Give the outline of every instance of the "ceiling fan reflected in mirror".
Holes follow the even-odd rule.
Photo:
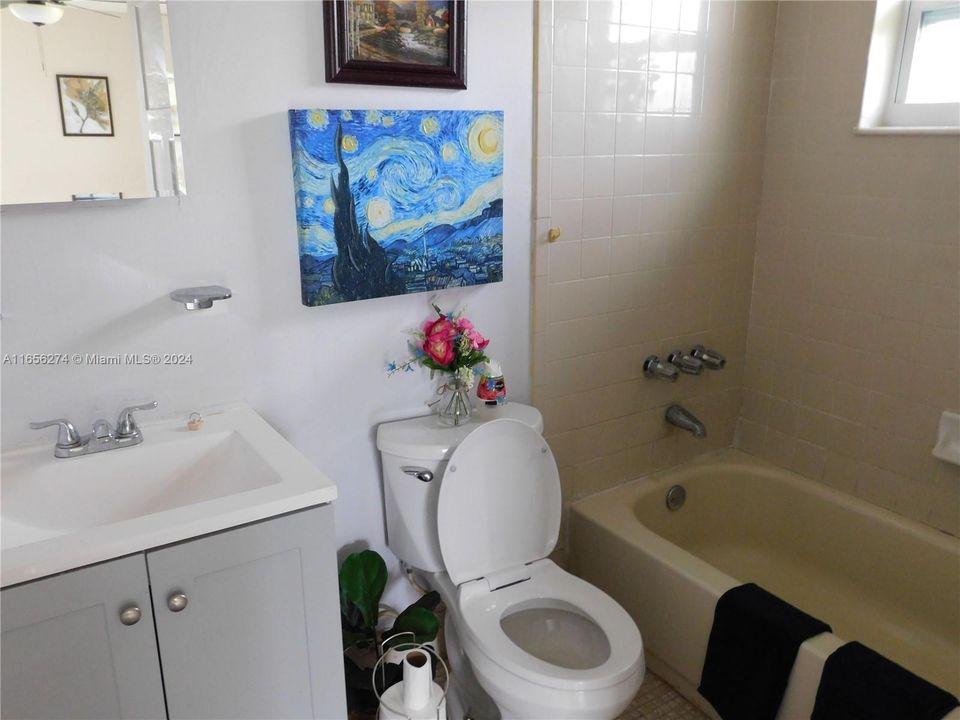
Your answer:
[[[63,17],[65,9],[82,10],[112,17],[119,18],[125,10],[126,0],[0,0],[0,9],[9,8],[13,16],[22,21],[31,23],[38,27],[56,23]]]

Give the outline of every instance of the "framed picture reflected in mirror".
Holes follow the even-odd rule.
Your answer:
[[[108,78],[103,76],[82,76],[58,74],[56,77],[60,103],[61,119],[64,136],[114,136],[113,121]]]
[[[324,32],[326,56],[326,80],[330,82],[466,89],[465,0],[324,0]]]

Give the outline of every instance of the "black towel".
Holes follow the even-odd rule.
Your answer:
[[[751,583],[736,587],[723,594],[717,603],[699,688],[700,694],[709,701],[724,720],[773,720],[777,713],[800,645],[808,638],[830,630],[829,625],[805,613],[755,584]]]
[[[829,656],[825,663],[811,720],[939,720],[959,704],[957,698],[858,642],[851,642],[844,645]]]

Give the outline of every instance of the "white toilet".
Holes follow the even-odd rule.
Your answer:
[[[610,720],[626,708],[638,690],[644,674],[642,638],[633,620],[611,597],[546,559],[556,544],[561,518],[561,489],[554,455],[541,435],[543,421],[537,409],[512,402],[499,408],[481,407],[466,426],[441,428],[434,415],[388,423],[378,427],[377,444],[382,456],[389,548],[406,564],[420,571],[418,577],[440,593],[447,607],[447,647],[459,687],[466,681],[464,711],[479,720],[498,714],[504,718]],[[473,677],[497,707],[484,710],[484,700],[473,696],[470,686]]]

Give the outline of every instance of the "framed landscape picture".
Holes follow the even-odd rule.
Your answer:
[[[113,136],[114,132],[108,78],[101,76],[83,76],[58,74],[56,78],[59,98],[63,132],[64,136]]]
[[[324,33],[326,49],[326,80],[332,82],[466,89],[465,0],[324,0]]]

